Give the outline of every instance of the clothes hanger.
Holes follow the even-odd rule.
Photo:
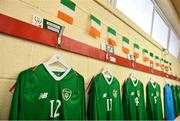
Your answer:
[[[150,81],[152,84],[156,83],[154,79],[153,79],[151,76]]]
[[[165,80],[166,84],[168,84],[169,86],[169,84],[168,80]]]
[[[151,76],[150,81],[151,83],[154,88],[156,87],[157,83]]]
[[[132,72],[129,76],[132,81],[136,81],[137,79],[134,72]]]
[[[110,78],[112,77],[112,73],[108,67],[105,67],[102,72],[102,73],[105,77]]]
[[[48,61],[43,63],[43,64],[49,73],[53,78],[57,80],[61,80],[64,76],[66,76],[67,73],[68,75],[68,71],[69,72],[71,68],[65,63],[62,57],[63,56],[61,56],[57,54],[56,54],[52,56]],[[60,77],[56,76],[53,72],[53,71],[60,72],[64,72],[64,74]],[[59,65],[59,67],[52,66],[52,64],[56,64],[55,63]]]
[[[61,56],[57,54],[53,55],[47,62],[43,63],[45,65],[45,67],[50,69],[51,70],[57,71],[61,71],[61,72],[66,70],[70,68],[64,61],[62,57],[63,56]],[[57,63],[64,67],[65,68],[60,67],[56,67],[50,66],[55,63],[56,63]]]
[[[134,72],[132,72],[129,77],[131,80],[134,86],[137,86],[138,82],[139,82],[137,78],[136,77]]]
[[[112,73],[108,67],[105,67],[102,72],[103,75],[106,81],[109,85],[111,84],[113,80],[113,76]],[[111,80],[108,80],[109,79]]]

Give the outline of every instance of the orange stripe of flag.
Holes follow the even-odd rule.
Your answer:
[[[154,64],[154,62],[150,60],[150,64]]]
[[[116,46],[116,42],[113,40],[109,38],[108,40],[108,44],[113,45],[111,46]]]
[[[89,34],[95,38],[100,37],[100,32],[98,30],[91,26],[89,30]]]
[[[122,51],[126,54],[129,54],[129,49],[124,47],[122,47]]]
[[[70,24],[73,24],[73,18],[64,13],[60,11],[58,11],[58,18],[59,18],[65,21]]]
[[[139,57],[139,54],[135,52],[134,53],[134,57],[137,58]]]
[[[149,59],[148,57],[143,57],[143,61],[145,62],[150,60]]]

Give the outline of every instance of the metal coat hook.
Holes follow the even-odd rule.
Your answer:
[[[109,55],[107,51],[106,54],[105,61],[108,61],[109,57],[108,55]]]
[[[62,41],[61,38],[63,34],[65,27],[66,26],[62,26],[59,31],[57,43],[57,46],[60,46]]]
[[[135,66],[135,62],[133,60],[132,62],[132,68],[136,67]]]

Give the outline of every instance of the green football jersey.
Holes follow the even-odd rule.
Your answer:
[[[82,76],[72,69],[69,70],[65,72],[54,72],[56,71],[52,72],[63,79],[59,80],[55,80],[48,72],[43,64],[40,64],[34,71],[33,68],[28,69],[20,73],[17,80],[16,85],[15,91],[13,97],[11,105],[11,109],[9,119],[13,120],[22,119],[20,120],[28,119],[35,120],[39,119],[46,120],[54,120],[59,119],[68,120],[72,119],[77,120],[85,119],[86,117],[85,102],[85,97],[84,80]]]
[[[132,81],[130,78],[126,80],[123,86],[123,97],[122,101],[124,112],[124,119],[127,120],[145,120],[146,118],[145,102],[144,99],[144,91],[143,84],[138,80]]]
[[[120,86],[118,81],[115,77],[109,78],[108,78],[104,75],[101,73],[100,73],[91,80],[91,83],[89,91],[88,111],[88,119],[93,120],[122,120],[123,118],[123,113],[121,100],[120,91]]]
[[[153,82],[149,82],[147,85],[146,90],[146,100],[147,116],[148,120],[163,120],[162,104],[161,97],[161,93],[160,86],[157,82],[151,83]]]
[[[178,93],[178,104],[179,104],[179,111],[180,111],[180,86],[177,86],[176,88]],[[180,112],[179,112],[180,113]],[[179,114],[180,115],[180,114]]]
[[[178,93],[178,87],[174,85],[171,86],[172,92],[174,103],[175,111],[176,117],[179,113],[180,115],[180,109],[179,111],[180,108],[178,96],[179,94],[178,95],[179,91]]]

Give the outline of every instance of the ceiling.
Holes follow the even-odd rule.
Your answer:
[[[174,6],[176,11],[177,11],[179,17],[180,19],[180,0],[171,0]]]

